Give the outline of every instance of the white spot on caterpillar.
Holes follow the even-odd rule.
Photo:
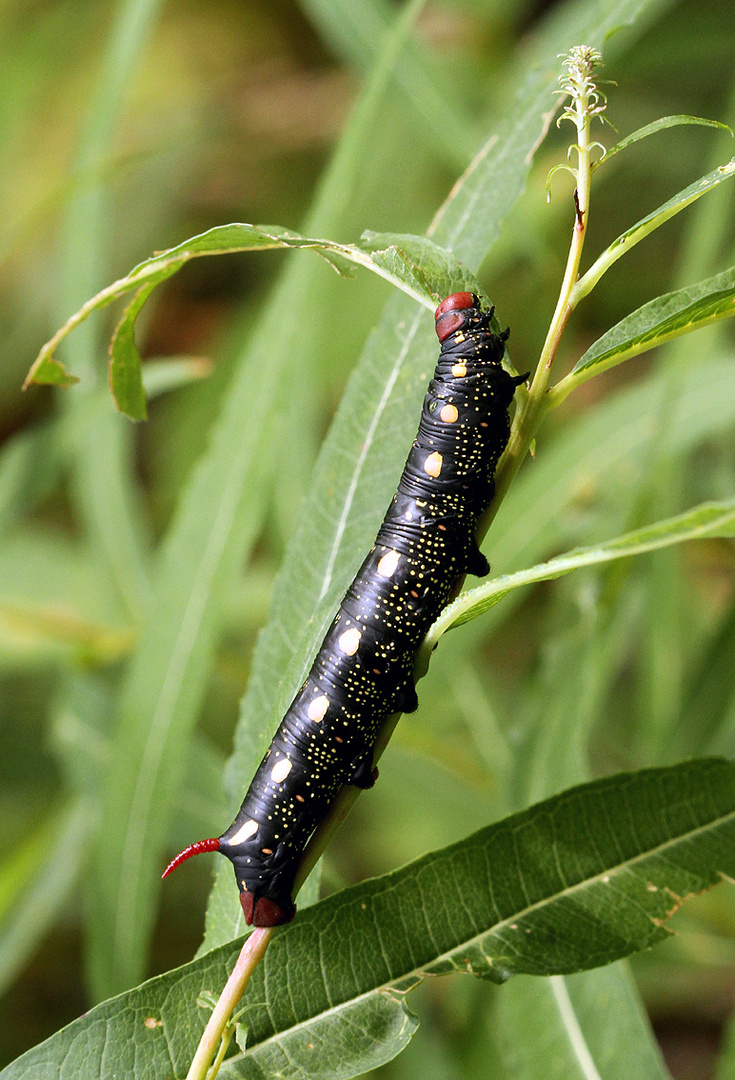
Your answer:
[[[275,783],[281,783],[288,775],[292,768],[292,762],[287,758],[282,758],[274,765],[271,771],[271,780]]]
[[[451,374],[456,377],[463,377],[467,374],[467,370],[465,362],[459,362],[454,364],[451,370]]]
[[[440,412],[440,418],[444,423],[452,424],[456,422],[459,416],[457,408],[452,404],[445,404]]]
[[[345,655],[350,656],[354,655],[357,651],[360,643],[361,633],[356,627],[352,627],[344,632],[338,640],[338,645],[340,649]]]
[[[437,452],[435,452],[428,456],[424,463],[424,471],[430,476],[435,478],[439,476],[441,472],[443,463],[442,455]]]
[[[234,836],[227,840],[227,843],[232,846],[236,846],[244,842],[256,834],[258,828],[258,824],[255,820],[251,819],[244,823]]]
[[[316,723],[320,722],[325,716],[329,706],[329,702],[326,695],[320,695],[312,700],[308,706],[307,713],[309,719]]]
[[[381,577],[389,578],[393,575],[397,567],[400,557],[399,551],[391,550],[384,555],[377,564],[377,572]]]

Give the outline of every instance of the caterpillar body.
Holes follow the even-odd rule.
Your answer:
[[[338,790],[347,783],[366,789],[374,784],[373,749],[381,725],[394,712],[412,712],[418,705],[412,672],[419,645],[464,573],[482,576],[490,569],[474,538],[477,520],[493,498],[495,466],[509,439],[509,408],[516,388],[527,376],[512,377],[501,366],[507,332],[499,335],[490,330],[491,312],[481,312],[477,295],[465,291],[448,296],[436,309],[435,320],[442,351],[423,404],[420,424],[398,486],[374,544],[343,599],[305,681],[283,719],[255,775],[235,820],[220,837],[192,844],[171,862],[164,877],[184,860],[203,851],[218,850],[232,861],[247,924],[273,926],[289,921],[295,913],[292,892],[301,856],[311,833],[324,818]]]

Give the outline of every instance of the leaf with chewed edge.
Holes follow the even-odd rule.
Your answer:
[[[352,1077],[398,1053],[416,1026],[401,996],[426,975],[465,971],[499,983],[518,973],[541,975],[565,974],[603,965],[667,938],[666,920],[685,898],[735,875],[735,764],[719,759],[703,759],[671,767],[621,774],[569,789],[390,874],[362,883],[306,910],[276,935],[247,992],[237,1031],[241,1049],[223,1062],[220,1074],[224,1079]],[[0,1080],[106,1080],[133,1073],[142,1059],[147,1080],[183,1078],[207,1017],[195,1003],[202,992],[217,990],[224,982],[240,947],[231,943],[99,1006],[0,1072]]]

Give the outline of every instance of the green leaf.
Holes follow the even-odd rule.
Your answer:
[[[25,528],[5,537],[0,549],[0,661],[16,664],[45,658],[66,656],[99,662],[108,662],[129,652],[132,641],[132,631],[107,585],[108,580],[86,546],[71,543],[58,531],[52,535]]]
[[[304,248],[314,250],[344,277],[353,277],[352,264],[371,270],[431,308],[440,296],[420,266],[415,266],[407,255],[394,250],[380,251],[359,245],[345,245],[322,239],[308,238],[280,226],[255,226],[242,222],[215,227],[137,265],[130,273],[99,292],[82,306],[43,347],[23,384],[51,382],[66,386],[76,381],[53,356],[61,341],[94,311],[103,308],[131,291],[136,294],[116,329],[111,348],[110,384],[118,409],[135,420],[146,417],[140,369],[140,358],[135,348],[133,332],[135,322],[154,288],[179,270],[192,258],[238,252]],[[448,264],[457,266],[457,277],[460,281],[463,275],[450,255],[444,252],[441,264],[445,272]]]
[[[115,154],[121,119],[129,101],[129,93],[155,27],[162,0],[123,0],[113,7],[98,65],[94,62],[94,79],[78,119],[83,119],[72,168],[65,185],[63,223],[54,295],[58,313],[73,311],[108,278],[111,258],[110,233],[120,211],[113,198],[108,199],[103,179]],[[86,395],[93,396],[103,376],[99,363],[105,348],[101,327],[89,324],[75,342],[74,365],[83,382],[82,392],[68,396],[62,407],[69,422],[67,433],[76,436],[69,487],[77,527],[88,536],[93,553],[100,556],[132,619],[136,621],[148,598],[148,561],[151,539],[136,487],[135,453],[130,436],[109,409],[86,425]],[[41,366],[46,372],[55,362],[49,352]],[[76,123],[69,137],[76,143]]]
[[[735,315],[735,266],[706,280],[657,298],[627,316],[596,341],[580,359],[571,373],[551,390],[549,396],[550,406],[559,404],[574,387],[590,377],[666,342],[702,327]],[[584,378],[579,377],[584,372]]]
[[[140,970],[154,913],[153,904],[172,800],[178,788],[186,745],[197,714],[219,628],[223,605],[250,544],[254,542],[267,502],[265,491],[271,468],[259,449],[261,428],[272,416],[273,383],[280,371],[277,365],[261,371],[257,361],[241,365],[206,459],[194,473],[176,521],[163,543],[151,604],[135,651],[124,677],[119,698],[119,723],[115,733],[111,767],[103,796],[104,834],[99,837],[92,885],[94,965],[98,991],[129,985]],[[254,422],[243,426],[243,416],[253,416]]]
[[[303,913],[277,934],[248,988],[238,1034],[241,1050],[224,1061],[222,1078],[354,1076],[370,1061],[388,1060],[402,1048],[415,1023],[405,1008],[402,995],[426,975],[465,971],[501,983],[514,974],[559,975],[595,967],[647,947],[669,936],[664,922],[685,898],[735,874],[735,765],[712,758],[612,777],[572,789],[394,872],[342,892]],[[2,1071],[2,1080],[33,1076],[35,1080],[59,1080],[63,1076],[100,1080],[131,1073],[144,1058],[148,1080],[183,1076],[207,1017],[195,1003],[201,991],[217,992],[237,954],[231,944],[103,1004]]]
[[[392,73],[395,86],[410,105],[420,126],[417,132],[434,150],[444,154],[454,169],[464,167],[482,136],[479,119],[475,111],[460,99],[463,89],[459,80],[421,40],[418,34],[401,42],[400,60]],[[319,28],[320,36],[339,54],[360,70],[376,57],[396,21],[396,11],[384,0],[356,4],[350,0],[302,0],[302,5],[310,20]],[[414,1],[413,5],[405,5],[399,18],[412,17],[407,8],[413,7],[413,22],[425,4]]]
[[[735,158],[713,170],[678,193],[661,206],[643,218],[619,236],[596,260],[586,273],[578,280],[571,293],[570,301],[574,306],[591,291],[603,275],[619,258],[656,229],[724,181],[735,175]]]
[[[475,276],[448,251],[427,238],[410,234],[377,233],[367,230],[361,236],[362,246],[371,253],[374,262],[392,273],[410,275],[417,288],[430,293],[437,302],[456,291],[470,291],[482,297],[482,290]]]
[[[732,659],[735,654],[735,609],[732,609],[723,619],[707,642],[705,648],[699,651],[688,682],[688,692],[682,705],[675,731],[667,746],[670,761],[680,757],[707,754],[735,755],[735,731],[732,721],[732,705],[735,700],[735,668]]]
[[[198,356],[179,355],[160,359],[147,359],[143,369],[143,382],[146,394],[153,398],[209,377],[213,370],[212,361],[206,357]]]
[[[681,114],[661,118],[644,126],[622,139],[612,147],[593,165],[593,169],[597,169],[603,162],[607,162],[615,155],[632,144],[660,131],[677,126],[686,125],[699,125],[723,129],[733,134],[732,129],[726,124],[714,120]]]
[[[59,427],[55,421],[49,420],[27,429],[18,431],[8,438],[0,449],[0,529],[4,534],[53,490],[59,482],[62,464],[59,442]]]
[[[138,290],[127,308],[113,336],[110,347],[109,378],[110,389],[118,409],[132,420],[143,420],[147,418],[147,413],[141,366],[141,359],[136,346],[133,332],[135,320],[156,285],[150,284]]]
[[[735,499],[721,502],[703,504],[674,517],[593,546],[575,549],[541,564],[519,572],[498,577],[462,594],[451,604],[446,607],[429,632],[422,647],[422,657],[428,657],[444,632],[474,618],[493,607],[511,591],[523,585],[559,578],[575,570],[657,550],[689,540],[717,537],[731,537],[735,535]]]
[[[27,389],[31,383],[69,387],[74,385],[80,381],[79,377],[74,375],[68,371],[63,363],[42,350],[23,384],[23,389]]]

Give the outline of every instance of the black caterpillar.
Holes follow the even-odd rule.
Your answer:
[[[435,310],[436,328],[442,351],[424,401],[420,425],[397,489],[373,546],[347,592],[304,683],[287,712],[249,788],[237,817],[221,837],[194,843],[173,860],[163,877],[184,860],[202,851],[219,850],[233,862],[246,923],[270,927],[289,921],[295,913],[292,891],[301,856],[312,831],[323,820],[336,793],[345,783],[368,789],[374,783],[373,750],[380,727],[391,713],[415,711],[418,703],[412,672],[418,647],[463,574],[485,575],[490,568],[475,539],[476,521],[493,497],[495,468],[509,437],[508,409],[516,388],[527,376],[512,377],[501,366],[507,332],[498,335],[489,328],[492,312],[482,313],[477,295],[464,291],[447,297]]]

